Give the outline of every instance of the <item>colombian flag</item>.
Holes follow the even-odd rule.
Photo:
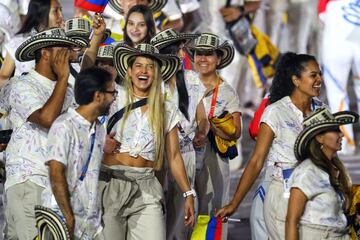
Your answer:
[[[194,228],[191,238],[191,240],[221,240],[222,228],[222,222],[220,217],[216,217],[207,215],[199,215],[197,219],[197,222]]]
[[[86,10],[95,12],[100,13],[102,13],[104,10],[109,0],[75,0],[75,7],[81,8]]]

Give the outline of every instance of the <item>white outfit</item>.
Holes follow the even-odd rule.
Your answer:
[[[211,146],[209,141],[207,141],[202,159],[196,158],[197,165],[202,165],[196,177],[196,189],[198,193],[199,205],[199,214],[214,214],[215,209],[219,209],[223,206],[228,203],[230,182],[230,175],[229,158],[220,157]],[[221,115],[225,111],[231,113],[242,112],[239,103],[238,96],[233,88],[224,80],[219,86],[217,98],[213,117]],[[210,110],[212,99],[212,93],[203,99],[206,114],[208,115]],[[223,224],[222,231],[223,240],[227,238],[227,224]]]
[[[299,230],[300,234],[303,231],[303,227],[319,229],[320,228],[334,234],[339,235],[336,237],[341,237],[346,235],[347,225],[347,219],[343,211],[344,197],[342,194],[337,193],[331,185],[328,173],[317,167],[309,158],[300,163],[294,170],[289,180],[290,187],[299,189],[306,195],[307,200],[303,214],[300,220]],[[323,239],[321,233],[316,236],[314,234],[311,238],[307,235],[300,235],[300,239]],[[330,238],[334,240],[339,238]]]
[[[189,97],[189,101],[188,112],[189,120],[186,119],[184,115],[180,112],[181,119],[179,123],[181,126],[183,133],[178,129],[179,145],[186,171],[190,184],[190,188],[194,188],[195,180],[195,168],[196,162],[195,155],[195,151],[193,147],[192,141],[195,135],[197,125],[196,122],[196,113],[197,107],[201,100],[206,90],[201,81],[197,73],[193,71],[188,71],[184,70],[184,76],[187,90]],[[189,239],[190,234],[184,226],[184,198],[181,190],[177,185],[168,168],[166,173],[167,177],[166,179],[167,193],[165,194],[167,211],[167,239]],[[173,102],[175,106],[179,106],[179,98],[176,86],[172,94],[169,84],[165,84],[165,88],[166,98]]]
[[[358,40],[351,39],[352,32],[360,31],[360,25],[358,19],[354,19],[353,16],[358,16],[358,12],[353,12],[360,7],[357,0],[339,0],[337,1],[331,1],[327,4],[326,11],[323,16],[324,24],[322,51],[322,57],[324,77],[328,98],[330,108],[332,112],[336,112],[340,111],[349,110],[349,100],[347,92],[348,80],[351,71],[354,83],[354,88],[357,98],[358,111],[360,111],[360,106],[359,102],[360,96],[360,45]],[[346,154],[350,154],[354,152],[355,148],[353,129],[352,125],[345,125],[341,127],[344,134],[343,148],[342,152]]]
[[[284,229],[288,200],[287,198],[284,198],[283,175],[283,170],[293,168],[297,161],[294,152],[294,144],[297,137],[303,128],[302,122],[304,118],[302,113],[292,102],[289,95],[266,107],[260,122],[265,124],[271,129],[274,134],[274,138],[267,157],[268,165],[273,167],[266,169],[272,171],[270,172],[271,180],[266,193],[263,210],[266,227],[268,231],[270,239],[275,239],[277,240],[284,239],[285,230]],[[314,98],[312,105],[312,110],[314,110],[324,105],[321,102]]]
[[[99,198],[98,185],[99,173],[105,140],[106,132],[105,128],[101,123],[97,121],[93,124],[89,122],[74,109],[69,109],[68,112],[58,117],[49,130],[49,135],[47,143],[48,153],[45,162],[53,160],[57,161],[66,166],[66,180],[70,195],[70,202],[75,218],[75,228],[74,232],[77,239],[91,240],[102,229],[101,224],[100,205]],[[63,215],[52,192],[51,186],[49,184],[42,193],[43,205],[52,209],[61,216]],[[83,169],[89,160],[88,167],[82,181],[80,177],[83,173]]]
[[[102,198],[104,233],[105,238],[110,239],[143,239],[145,235],[147,239],[166,240],[165,213],[163,203],[164,198],[162,188],[160,184],[154,175],[154,170],[150,168],[131,167],[119,165],[114,165],[109,167],[105,166],[101,169],[100,180],[100,188],[103,193]],[[122,153],[126,153],[135,158],[139,156],[150,161],[155,161],[155,136],[148,118],[148,111],[142,113],[140,108],[136,108],[130,112],[127,118],[123,118],[114,125],[113,129],[116,133],[115,138],[121,145],[118,151]],[[165,101],[165,115],[164,132],[169,133],[178,123],[180,119],[180,115],[176,106],[169,101]],[[129,104],[127,98],[126,90],[123,86],[118,86],[119,95],[112,105],[110,113],[110,116],[116,112]],[[106,179],[102,179],[102,175],[111,176]]]
[[[41,203],[41,193],[44,188],[49,185],[47,178],[48,173],[44,163],[47,151],[46,149],[48,129],[28,121],[29,116],[37,110],[43,107],[46,102],[50,97],[55,87],[56,82],[49,79],[32,70],[27,74],[22,76],[12,85],[9,97],[10,113],[10,118],[14,132],[8,145],[6,151],[6,166],[7,178],[5,184],[5,192],[7,200],[7,222],[9,225],[9,229],[15,228],[17,236],[21,239],[32,239],[36,233],[34,213],[34,206]],[[67,110],[74,100],[72,89],[68,88],[66,94],[62,110]],[[24,207],[23,211],[19,210],[18,202]],[[24,221],[23,225],[19,224],[18,219]],[[24,199],[28,200],[22,203]]]

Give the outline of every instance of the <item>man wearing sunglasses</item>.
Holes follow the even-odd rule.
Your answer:
[[[106,130],[104,125],[98,118],[101,116],[108,115],[110,106],[115,99],[118,93],[115,89],[115,83],[110,72],[97,67],[92,67],[80,72],[76,79],[74,92],[76,101],[80,106],[75,109],[70,109],[56,120],[49,131],[47,148],[48,150],[45,162],[49,168],[49,173],[50,183],[44,191],[42,197],[44,206],[52,209],[65,220],[69,232],[72,239],[102,239],[101,226],[100,204],[97,200],[99,199],[98,182],[100,168],[103,152],[111,153],[116,147],[109,138],[105,147]]]

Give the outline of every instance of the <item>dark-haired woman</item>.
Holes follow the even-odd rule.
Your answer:
[[[124,32],[124,43],[132,47],[136,46],[137,44],[144,43],[150,43],[151,38],[155,35],[156,31],[152,11],[149,7],[142,5],[136,5],[131,8],[128,13],[125,19]]]
[[[350,239],[348,224],[345,212],[349,210],[351,203],[351,180],[343,163],[336,153],[342,149],[342,138],[344,135],[340,130],[341,125],[357,122],[359,117],[357,113],[346,111],[332,114],[326,109],[320,109],[304,121],[304,129],[296,139],[294,151],[299,164],[294,170],[289,180],[289,184],[291,189],[286,220],[286,240],[316,240],[321,239],[346,240]]]
[[[34,32],[39,32],[51,28],[60,27],[64,27],[64,20],[61,5],[58,0],[31,0],[29,4],[28,11],[23,24],[21,28],[15,37],[5,45],[6,54],[4,62],[1,67],[0,72],[0,86],[1,88],[1,83],[5,83],[6,80],[10,78],[15,70],[14,76],[20,76],[23,72],[27,72],[32,69],[35,65],[34,61],[24,62],[20,62],[15,59],[15,52],[19,45],[27,39]]]
[[[252,208],[251,219],[255,216],[259,216],[257,221],[265,221],[266,229],[270,238],[278,240],[285,239],[285,221],[289,191],[286,183],[291,172],[297,162],[293,150],[295,140],[302,129],[303,118],[323,104],[314,98],[319,96],[322,82],[322,73],[316,60],[313,56],[302,54],[286,53],[281,59],[275,73],[273,84],[270,89],[270,104],[265,110],[262,117],[256,145],[252,155],[239,182],[236,192],[229,204],[218,211],[217,215],[222,217],[224,221],[233,214],[258,177],[265,162],[267,159],[267,164],[265,176],[259,187],[261,194],[256,195]],[[264,220],[260,219],[263,212]],[[252,229],[252,231],[257,231],[257,229]]]
[[[205,88],[201,82],[198,74],[193,71],[188,70],[184,70],[182,64],[176,73],[165,85],[165,90],[166,98],[174,103],[179,109],[181,113],[181,119],[177,126],[181,153],[189,180],[191,188],[194,188],[195,179],[196,157],[195,151],[193,145],[193,140],[196,147],[200,147],[204,145],[209,126],[205,113],[204,105],[202,99],[205,92]],[[184,214],[183,206],[185,200],[179,187],[175,184],[175,180],[171,173],[167,171],[166,194],[167,220],[167,239],[189,239],[190,235],[190,231],[186,231],[183,224]],[[199,34],[180,34],[171,28],[162,31],[155,35],[151,40],[151,44],[158,48],[161,54],[173,54],[178,56],[183,61],[185,48],[187,43],[196,38]]]

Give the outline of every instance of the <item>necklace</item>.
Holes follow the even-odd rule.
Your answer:
[[[148,95],[146,96],[141,96],[137,95],[133,92],[132,94],[134,94],[132,95],[139,99],[143,99],[148,97]]]

